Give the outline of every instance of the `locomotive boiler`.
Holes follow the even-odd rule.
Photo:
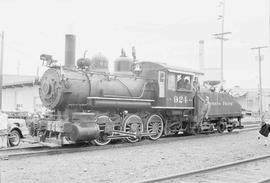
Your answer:
[[[41,140],[56,138],[62,143],[66,141],[78,142],[85,141],[91,141],[98,145],[105,145],[114,139],[125,139],[130,142],[136,142],[145,137],[154,140],[158,139],[163,135],[178,134],[179,132],[188,133],[198,133],[212,131],[216,129],[221,133],[225,130],[232,131],[236,126],[236,121],[241,121],[241,107],[233,99],[229,94],[199,90],[198,85],[198,78],[202,73],[190,69],[171,67],[165,64],[146,61],[137,61],[126,56],[123,50],[120,56],[115,62],[115,70],[114,74],[110,74],[108,70],[108,61],[103,55],[96,55],[90,59],[86,58],[82,58],[77,61],[77,66],[75,66],[75,35],[66,35],[65,66],[58,66],[51,56],[43,55],[40,57],[48,68],[45,72],[40,80],[40,87],[39,91],[41,100],[44,106],[52,111],[52,114],[34,124],[32,128],[33,134],[40,136]],[[207,109],[208,117],[206,120],[204,109],[206,97],[210,98],[210,108]]]

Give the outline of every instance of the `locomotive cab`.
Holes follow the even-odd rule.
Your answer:
[[[179,68],[171,67],[167,65],[162,63],[146,62],[141,62],[140,65],[142,65],[142,73],[139,75],[148,79],[152,79],[157,81],[158,87],[157,96],[157,100],[152,108],[156,108],[179,109],[193,109],[193,100],[195,88],[195,79],[199,75],[203,75],[200,72],[184,68]]]
[[[178,134],[180,132],[190,132],[191,126],[195,126],[191,123],[195,122],[193,118],[194,114],[194,97],[196,93],[197,84],[195,84],[197,81],[197,76],[203,74],[199,72],[191,69],[171,67],[167,65],[162,63],[146,62],[141,62],[142,68],[142,73],[139,75],[148,79],[154,79],[157,83],[158,89],[156,92],[156,100],[154,104],[153,102],[152,108],[155,112],[163,117],[164,121],[164,135],[174,134]]]
[[[163,109],[162,115],[169,119],[165,122],[164,133],[166,135],[173,134],[177,134],[180,132],[187,133],[191,133],[192,127],[196,123],[193,119],[194,113],[194,98],[196,91],[194,84],[193,86],[194,82],[197,72],[187,72],[180,70],[176,70],[168,69],[166,72],[160,71],[160,76],[164,74],[165,79],[162,79],[162,77],[159,77],[159,94],[164,93],[163,96],[159,98],[157,106],[152,107],[158,109]],[[165,87],[163,88],[163,84]]]
[[[192,109],[193,107],[193,98],[194,94],[193,89],[193,82],[194,74],[192,73],[178,72],[174,70],[168,70],[165,76],[167,75],[166,80],[165,78],[166,83],[164,84],[168,87],[166,87],[165,95],[163,101],[163,105],[164,105],[169,108],[182,109],[180,108]]]

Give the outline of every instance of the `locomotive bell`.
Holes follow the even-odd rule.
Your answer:
[[[85,62],[84,58],[81,58],[77,60],[77,64],[78,68],[83,68],[84,66],[84,60]]]

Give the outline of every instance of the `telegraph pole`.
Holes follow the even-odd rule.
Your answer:
[[[220,6],[222,6],[222,10],[221,15],[218,16],[218,20],[221,20],[221,33],[213,34],[213,37],[214,35],[216,39],[220,39],[220,67],[221,73],[219,74],[221,74],[220,78],[221,88],[223,88],[224,81],[223,66],[223,49],[224,51],[223,46],[223,42],[227,40],[228,40],[228,38],[224,38],[224,35],[231,34],[231,32],[224,32],[224,23],[225,7],[225,0],[224,0],[220,1],[219,7]]]
[[[254,50],[258,50],[258,54],[259,68],[259,114],[261,118],[262,116],[263,109],[262,104],[262,88],[261,73],[261,64],[262,58],[261,53],[261,49],[266,48],[268,47],[266,46],[260,46],[258,47],[254,47],[250,49]]]
[[[268,43],[270,46],[270,0],[269,0],[268,7],[269,7],[268,11],[269,15],[268,20],[268,24],[269,30],[268,28],[269,33],[268,31],[269,37],[269,41],[268,39],[269,42]],[[268,50],[270,51],[270,49]],[[270,54],[270,52],[268,53]]]
[[[2,93],[3,77],[3,66],[4,50],[4,33],[2,30],[1,37],[1,50],[0,65],[0,110],[2,110]]]

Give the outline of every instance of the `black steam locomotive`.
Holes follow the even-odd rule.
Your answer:
[[[52,114],[34,124],[32,130],[32,134],[40,136],[42,140],[54,138],[58,139],[62,144],[66,141],[78,142],[85,141],[91,141],[98,145],[106,145],[113,139],[125,139],[130,142],[138,142],[143,136],[155,140],[159,138],[163,135],[178,134],[180,132],[193,134],[212,131],[217,129],[220,133],[227,129],[229,132],[236,128],[242,118],[241,107],[229,94],[200,89],[198,83],[198,78],[202,73],[190,69],[171,67],[165,64],[145,61],[137,61],[126,56],[122,50],[122,55],[115,61],[115,74],[109,74],[108,69],[108,60],[101,55],[97,55],[91,59],[84,58],[77,60],[77,68],[75,65],[75,37],[72,35],[66,35],[66,43],[65,66],[57,66],[55,61],[49,55],[42,55],[41,58],[48,67],[41,79],[39,93],[44,106],[52,110]]]

